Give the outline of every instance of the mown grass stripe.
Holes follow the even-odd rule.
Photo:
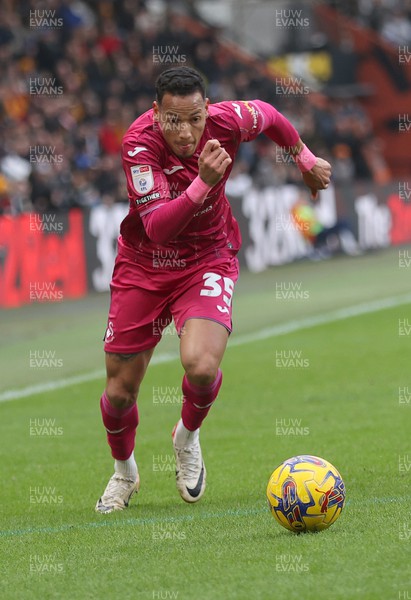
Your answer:
[[[235,336],[230,340],[228,348],[239,346],[317,326],[330,323],[349,318],[359,316],[402,305],[411,302],[411,294],[405,294],[365,303],[332,311],[324,314],[291,321],[251,333]],[[20,389],[8,390],[0,393],[0,403],[24,398],[33,395],[64,388],[96,380],[105,376],[105,371],[101,369],[55,381],[40,383]],[[162,364],[179,359],[178,353],[166,353],[153,356],[150,365]]]

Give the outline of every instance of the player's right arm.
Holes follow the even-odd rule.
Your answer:
[[[218,140],[208,140],[199,158],[199,174],[191,183],[183,194],[171,200],[167,180],[153,154],[143,146],[137,155],[139,164],[135,164],[135,151],[140,149],[137,145],[130,149],[130,144],[123,144],[123,166],[126,173],[129,197],[132,205],[134,204],[140,215],[147,236],[155,243],[165,244],[171,241],[185,228],[204,201],[208,193],[222,178],[231,160],[228,154],[221,146]],[[134,161],[131,165],[130,159]]]

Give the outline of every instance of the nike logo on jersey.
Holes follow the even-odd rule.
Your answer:
[[[133,157],[135,156],[140,152],[148,149],[144,147],[135,147],[134,150],[130,151],[128,151],[128,156]]]
[[[175,172],[179,170],[184,169],[184,167],[180,165],[176,165],[169,169],[163,169],[163,172],[167,175],[171,175],[175,173]]]

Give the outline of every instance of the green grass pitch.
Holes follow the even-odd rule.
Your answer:
[[[0,314],[2,368],[0,395],[2,466],[0,545],[1,599],[17,599],[211,599],[397,600],[411,597],[411,491],[411,373],[410,369],[411,303],[409,269],[398,266],[398,250],[393,249],[352,259],[345,258],[319,263],[296,263],[257,275],[243,274],[234,299],[235,330],[223,363],[224,381],[222,391],[202,431],[202,447],[208,473],[208,486],[203,500],[195,505],[184,504],[176,493],[170,432],[178,416],[182,367],[176,358],[151,365],[140,393],[136,453],[142,488],[126,511],[105,516],[94,513],[94,505],[113,470],[97,403],[104,384],[103,374],[88,375],[103,366],[101,343],[108,299],[106,295],[53,305],[34,305]],[[336,465],[347,487],[347,503],[338,521],[324,533],[295,535],[278,526],[266,507],[265,490],[271,472],[286,458],[305,453],[321,456]],[[61,366],[29,367],[32,352],[48,352]],[[167,334],[155,354],[173,356],[178,348],[176,336]],[[34,386],[66,380],[64,387],[34,393]],[[10,399],[6,390],[28,388],[25,397]],[[294,293],[278,294],[293,285]],[[355,306],[351,313],[337,312]],[[82,384],[73,378],[84,375]]]

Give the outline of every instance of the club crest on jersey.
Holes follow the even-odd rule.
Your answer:
[[[130,168],[134,187],[137,193],[142,194],[147,194],[153,187],[154,183],[154,179],[152,170],[151,166],[147,165],[135,165]]]
[[[112,342],[114,338],[114,334],[113,325],[112,321],[109,321],[108,324],[106,332],[104,337],[104,341],[107,343],[108,343]]]

